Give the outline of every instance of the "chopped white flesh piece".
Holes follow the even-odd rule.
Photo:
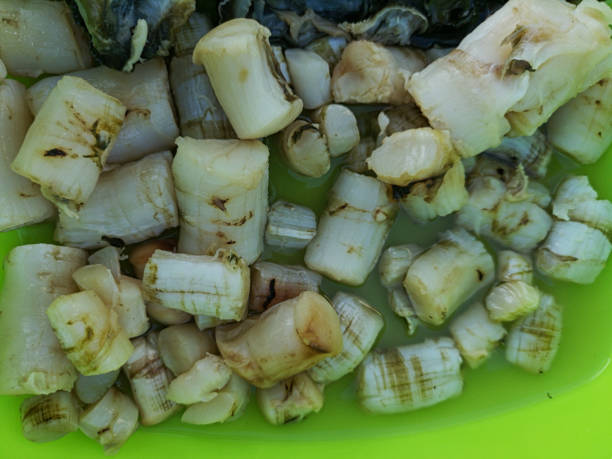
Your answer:
[[[490,355],[493,350],[507,333],[505,329],[500,323],[492,321],[481,302],[477,302],[472,305],[464,312],[455,318],[449,326],[449,330],[463,358],[471,368],[475,368],[481,365]]]
[[[154,302],[168,308],[177,309],[193,314],[211,315],[220,319],[241,320],[246,310],[249,292],[250,272],[245,261],[230,251],[219,249],[214,256],[176,254],[160,250],[156,251],[147,263],[143,278],[145,300]]]
[[[228,366],[238,374],[256,387],[265,388],[270,387],[279,381],[306,370],[325,358],[338,355],[342,349],[342,335],[338,315],[326,299],[317,293],[311,292],[303,292],[297,297],[278,304],[256,317],[248,318],[240,323],[221,326],[216,329],[217,345]]]
[[[257,399],[260,410],[266,421],[274,425],[280,425],[301,420],[310,414],[319,412],[323,406],[324,401],[323,392],[323,385],[315,382],[305,373],[301,373],[266,389],[257,389]]]
[[[265,243],[268,245],[285,249],[304,249],[316,234],[317,225],[316,214],[310,208],[283,201],[276,201],[269,209],[267,217],[267,223],[265,231]]]
[[[0,21],[2,25],[0,32],[0,57],[3,61],[9,74],[16,76],[36,77],[44,73],[59,74],[91,66],[92,60],[87,39],[79,26],[75,24],[71,10],[66,3],[43,0],[3,0],[0,11]]]
[[[74,387],[74,393],[83,404],[91,404],[96,402],[102,398],[114,384],[119,376],[120,370],[118,369],[108,373],[86,376],[81,374],[76,381]]]
[[[61,211],[55,233],[55,239],[66,245],[87,248],[97,248],[109,245],[109,241],[120,244],[131,244],[157,236],[167,229],[178,226],[178,212],[175,200],[174,189],[170,167],[171,156],[169,152],[150,155],[136,162],[130,163],[101,175],[95,190],[90,197],[87,204],[81,208],[75,217]]]
[[[295,120],[302,110],[304,104],[292,91],[282,75],[277,73],[272,51],[268,39],[271,31],[254,20],[241,18],[228,21],[214,28],[199,41],[193,53],[193,62],[204,66],[216,95],[239,139],[254,139],[267,136],[279,131]]]
[[[582,284],[589,284],[593,282],[604,268],[612,247],[605,235],[601,231],[578,222],[569,222],[557,221],[553,225],[550,233],[545,241],[536,251],[536,266],[540,272],[554,279]]]
[[[561,337],[562,323],[562,308],[551,295],[543,295],[538,308],[532,313],[516,322],[510,330],[506,340],[506,357],[508,361],[528,371],[535,373],[543,373],[549,369],[558,349]]]
[[[390,191],[385,185],[373,178],[343,169],[332,188],[326,209],[320,219],[317,234],[308,246],[304,259],[307,267],[337,281],[351,285],[361,285],[375,266],[397,211],[397,206],[391,198]]]
[[[330,168],[330,154],[325,136],[321,131],[319,125],[300,120],[296,120],[283,130],[281,141],[281,145],[283,156],[289,167],[293,170],[303,175],[316,178],[322,176],[328,172]]]
[[[169,326],[160,331],[158,339],[159,352],[165,366],[175,375],[179,375],[189,370],[199,360],[205,357],[207,353],[216,354],[217,350],[215,342],[209,333],[199,330],[195,324],[191,323]]]
[[[115,309],[117,313],[120,326],[124,329],[129,338],[133,338],[142,335],[149,329],[150,325],[146,310],[146,306],[144,302],[141,281],[127,276],[121,276],[119,283],[119,301]]]
[[[491,155],[500,161],[509,163],[516,167],[522,165],[526,173],[530,176],[536,178],[541,178],[546,175],[551,158],[552,158],[553,150],[544,133],[539,130],[530,136],[516,137],[504,137],[498,147],[487,149],[487,154]]]
[[[396,133],[383,139],[382,145],[373,151],[367,162],[369,168],[375,172],[378,178],[384,182],[400,186],[405,186],[413,182],[440,175],[450,168],[456,158],[448,133],[425,127]]]
[[[379,274],[382,285],[388,288],[400,286],[407,272],[409,267],[418,255],[422,253],[425,249],[415,244],[403,244],[405,245],[389,246],[382,254],[379,263]]]
[[[257,262],[251,268],[251,283],[249,301],[249,311],[260,313],[274,305],[289,299],[294,298],[304,291],[309,291],[318,292],[322,280],[322,276],[305,268],[298,266],[283,265],[267,262]]]
[[[17,155],[11,166],[14,171],[40,185],[43,195],[64,210],[71,212],[78,211],[87,201],[93,191],[123,122],[126,108],[120,101],[95,88],[81,78],[66,76],[60,80],[44,102],[34,121],[28,130]]]
[[[420,320],[432,325],[439,325],[445,322],[461,304],[479,290],[492,282],[494,278],[494,263],[493,259],[484,246],[478,239],[463,229],[455,229],[443,233],[441,239],[430,248],[416,258],[409,268],[403,283],[405,289]]]
[[[332,305],[338,314],[342,336],[342,351],[337,355],[322,360],[308,370],[307,374],[316,382],[326,384],[337,380],[354,370],[363,360],[374,344],[384,325],[383,317],[379,312],[359,297],[345,293],[339,292],[333,298]]]
[[[175,402],[188,405],[200,402],[210,401],[218,395],[220,390],[229,382],[232,372],[224,362],[222,358],[212,354],[207,354],[205,357],[198,361],[187,371],[179,375],[170,383],[167,394],[167,398]]]
[[[118,282],[121,277],[121,269],[120,265],[121,255],[121,250],[113,246],[109,246],[98,250],[88,257],[88,263],[91,265],[99,264],[109,269],[115,280]]]
[[[395,287],[388,290],[388,302],[390,307],[394,314],[406,321],[406,332],[409,337],[414,334],[418,326],[419,321],[416,313],[408,296],[401,285],[400,287]]]
[[[119,289],[118,285],[109,269],[101,265],[88,265],[80,268],[75,271],[72,276],[80,290],[91,290],[110,308],[116,308],[119,302]]]
[[[357,392],[358,400],[364,408],[373,413],[396,413],[410,411],[433,405],[459,395],[462,391],[463,383],[460,368],[462,359],[452,340],[448,338],[441,338],[436,340],[427,340],[421,344],[408,345],[387,350],[370,353],[360,368]]]
[[[249,264],[254,262],[263,250],[263,239],[266,219],[268,188],[268,148],[258,141],[223,140],[178,138],[176,142],[178,146],[178,151],[172,165],[181,220],[178,250],[183,253],[204,254],[222,247],[231,248]],[[202,174],[206,174],[206,180],[202,180]]]
[[[304,109],[315,109],[331,101],[330,82],[330,73],[329,64],[315,52],[302,49],[288,49],[284,51],[291,79],[292,85],[297,95],[302,99],[303,103]]]
[[[194,317],[190,314],[180,310],[168,308],[152,302],[146,302],[146,311],[148,316],[155,321],[163,325],[177,325],[187,323]]]
[[[501,282],[518,281],[522,281],[526,283],[531,284],[533,280],[533,265],[530,258],[524,255],[508,250],[498,251],[497,270],[497,280]]]
[[[386,103],[398,105],[412,102],[412,98],[405,87],[411,75],[425,67],[425,58],[421,53],[405,48],[388,48],[373,42],[359,40],[351,42],[344,50],[340,61],[334,68],[332,76],[332,92],[335,103],[361,103],[365,104],[380,103]]]
[[[531,312],[537,308],[540,301],[541,293],[537,288],[521,280],[516,280],[501,283],[492,288],[485,298],[485,304],[490,316],[492,320],[500,322],[503,321],[512,321]]]
[[[581,222],[608,234],[612,229],[612,203],[608,200],[599,200],[597,192],[592,187],[587,176],[570,176],[563,181],[559,186],[556,193],[552,208],[553,215],[559,219],[567,221],[569,220]]]
[[[46,314],[62,348],[70,360],[81,374],[86,375],[104,374],[119,368],[130,358],[134,349],[125,332],[119,326],[116,312],[108,306],[93,291],[90,290],[61,296],[52,302],[47,309]]]
[[[64,354],[47,318],[45,312],[50,303],[59,296],[76,292],[77,287],[72,278],[73,271],[84,265],[87,255],[83,250],[44,244],[23,245],[12,250],[5,259],[4,268],[4,281],[0,299],[0,394],[7,395],[30,394],[46,394],[61,390],[70,391],[77,377],[76,369]]]
[[[358,144],[360,140],[360,136],[356,118],[352,111],[345,106],[338,104],[330,104],[322,107],[313,114],[313,120],[319,124],[321,132],[325,137],[330,156],[336,157],[348,152]]]
[[[63,391],[59,391],[52,394],[46,395],[40,395],[24,400],[20,406],[21,418],[22,432],[25,438],[34,442],[46,442],[58,439],[78,429],[79,423],[79,408],[76,400],[71,393]]]

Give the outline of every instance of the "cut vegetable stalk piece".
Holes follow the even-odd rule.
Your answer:
[[[70,391],[77,377],[77,372],[62,350],[45,314],[46,309],[53,300],[62,295],[69,294],[77,291],[77,287],[72,278],[73,271],[85,264],[87,255],[83,250],[45,244],[23,245],[13,249],[4,260],[4,283],[0,298],[0,394],[7,395],[32,394],[46,394],[62,390]]]
[[[41,395],[29,398],[23,401],[20,407],[22,431],[25,438],[34,442],[46,442],[58,439],[78,429],[79,415],[79,408],[76,400],[71,393],[63,391],[59,391],[52,394],[46,395]]]
[[[357,397],[362,406],[370,412],[379,413],[396,413],[410,411],[440,403],[461,393],[463,384],[460,368],[462,359],[452,340],[448,338],[440,338],[436,340],[428,340],[419,344],[404,346],[383,351],[376,351],[368,355],[361,367],[358,377]]]
[[[98,250],[88,257],[88,263],[91,265],[101,265],[109,269],[115,281],[119,282],[121,275],[121,269],[120,265],[121,255],[121,250],[116,247],[109,246]]]
[[[242,322],[219,327],[216,331],[217,345],[228,366],[247,381],[261,388],[270,387],[279,381],[306,370],[325,358],[339,354],[342,348],[342,336],[339,323],[338,315],[326,299],[314,292],[303,292],[296,298],[277,304],[257,317],[249,318]]]
[[[375,266],[397,211],[397,205],[391,200],[390,188],[373,178],[343,169],[331,190],[327,206],[321,218],[317,234],[307,248],[304,260],[307,266],[311,269],[325,275],[334,280],[351,285],[361,285]]]
[[[324,401],[323,392],[324,385],[315,383],[306,373],[301,373],[266,389],[257,389],[257,399],[260,410],[266,421],[274,425],[280,425],[292,422],[298,422],[310,414],[319,412],[323,406]]]
[[[490,319],[482,303],[478,302],[472,305],[464,312],[455,318],[449,326],[449,330],[463,358],[471,368],[475,368],[481,365],[490,355],[493,350],[499,343],[506,334],[505,328],[500,324]]]
[[[167,399],[167,392],[172,376],[170,372],[164,365],[157,349],[157,334],[149,334],[146,338],[142,337],[132,340],[134,347],[134,352],[123,368],[124,373],[129,381],[133,396],[140,413],[141,423],[145,426],[154,425],[162,422],[179,410],[180,406]]]
[[[412,74],[424,68],[426,64],[424,56],[420,53],[406,48],[388,48],[369,41],[353,41],[344,49],[340,62],[334,67],[331,84],[334,101],[340,103],[361,103],[365,104],[380,103],[387,103],[397,105],[413,102],[413,99],[405,87]]]
[[[16,157],[11,166],[14,171],[41,185],[41,191],[45,197],[67,212],[76,212],[85,204],[95,188],[97,181],[123,122],[126,108],[120,101],[98,90],[81,78],[66,76],[61,79],[45,101],[28,131]]]
[[[330,71],[329,64],[315,52],[302,49],[285,49],[285,57],[291,78],[291,81],[297,95],[302,99],[303,103],[304,109],[315,109],[331,101],[330,82]]]
[[[485,304],[490,316],[492,320],[500,322],[503,321],[512,321],[535,310],[540,302],[541,293],[537,288],[523,281],[518,280],[501,283],[492,288],[485,298]]]
[[[253,263],[263,251],[263,238],[266,218],[268,189],[268,148],[258,141],[222,140],[179,138],[175,141],[179,147],[172,166],[180,212],[181,222],[178,248],[179,252],[195,254],[205,254],[222,247],[231,248],[249,264]],[[202,180],[202,173],[206,174],[207,180]]]
[[[553,224],[552,229],[546,240],[536,251],[536,266],[540,272],[551,278],[581,284],[589,284],[593,282],[604,268],[612,247],[605,235],[600,231],[578,222],[568,222],[558,221]]]
[[[112,386],[108,391],[104,397],[94,404],[87,407],[80,417],[80,430],[87,436],[95,440],[103,446],[105,454],[115,454],[138,427],[138,409],[130,397],[124,394]]]
[[[150,155],[136,162],[127,164],[119,168],[101,175],[95,190],[87,202],[74,217],[64,212],[60,212],[59,221],[55,231],[55,239],[66,245],[88,248],[99,248],[113,243],[122,245],[135,243],[157,236],[167,229],[178,226],[178,213],[175,202],[174,189],[170,168],[171,156],[169,152]]]
[[[172,239],[161,239],[144,242],[131,247],[128,259],[133,268],[137,278],[142,279],[146,264],[155,251],[159,249],[165,251],[174,252],[176,248],[176,240]]]
[[[75,271],[72,276],[80,290],[91,290],[110,308],[116,308],[119,303],[119,288],[110,270],[101,265],[88,265],[80,268]]]
[[[322,133],[326,139],[329,153],[331,157],[336,157],[348,152],[358,144],[360,140],[360,136],[356,118],[352,111],[343,105],[337,104],[329,104],[322,107],[313,113],[312,117],[314,121],[318,123]]]
[[[293,170],[305,176],[317,178],[326,174],[330,168],[330,154],[325,136],[321,131],[318,124],[314,124],[301,120],[296,120],[283,130],[281,144],[283,156],[289,167]]]
[[[268,212],[265,233],[265,244],[284,249],[304,249],[315,235],[317,226],[316,215],[310,208],[283,201],[276,201],[270,208]]]
[[[253,20],[247,19],[234,19],[214,28],[201,39],[194,50],[193,57],[194,63],[204,65],[217,97],[239,138],[244,139],[254,139],[267,136],[279,131],[292,122],[301,113],[303,106],[302,101],[294,95],[284,78],[277,72],[268,40],[270,31]]]
[[[343,345],[340,354],[322,360],[309,369],[307,373],[315,382],[326,384],[337,380],[354,370],[363,360],[374,344],[384,325],[383,317],[378,311],[357,296],[339,292],[333,297],[332,304],[339,317]]]
[[[405,244],[403,245],[391,246],[386,249],[380,258],[379,265],[379,274],[382,285],[388,288],[400,286],[407,272],[409,267],[418,255],[425,250],[416,244]]]
[[[173,309],[178,309],[193,314],[203,314],[229,320],[241,320],[246,310],[249,292],[250,273],[245,261],[230,251],[220,249],[212,256],[202,255],[202,256],[179,254],[157,250],[149,260],[145,268],[143,283],[145,299]]]
[[[367,162],[369,168],[374,171],[379,179],[387,183],[400,186],[405,186],[413,182],[440,175],[450,168],[455,161],[456,157],[454,150],[447,132],[424,127],[426,128],[413,129],[393,134],[383,140],[383,144],[373,151]]]
[[[550,141],[556,148],[583,164],[590,164],[596,162],[606,151],[612,142],[612,131],[609,121],[612,116],[612,76],[600,80],[590,88],[583,92],[560,108],[555,113],[550,119],[547,125],[547,134]]]
[[[181,420],[184,423],[200,425],[229,422],[234,420],[241,416],[248,403],[250,394],[250,387],[248,383],[235,374],[232,374],[228,383],[219,393],[216,397],[209,401],[197,403],[188,407],[182,415]]]
[[[388,302],[392,312],[406,321],[406,332],[409,337],[414,334],[418,326],[419,321],[416,313],[408,296],[402,287],[395,287],[388,290]]]
[[[150,325],[143,297],[141,281],[127,276],[121,276],[119,283],[119,301],[115,309],[117,313],[120,326],[126,333],[128,337],[133,338],[142,335],[149,329]]]
[[[552,208],[553,215],[559,219],[567,221],[570,220],[584,223],[605,233],[612,231],[612,203],[608,200],[598,199],[598,194],[592,187],[587,176],[570,176],[563,181],[558,187]]]
[[[222,358],[212,354],[206,354],[206,356],[198,361],[187,371],[179,375],[170,383],[167,394],[167,398],[175,402],[188,405],[200,402],[206,402],[212,400],[218,395],[220,390],[229,382],[232,372],[224,362]]]
[[[409,268],[403,283],[404,288],[408,294],[420,320],[432,325],[441,325],[466,300],[479,290],[492,282],[494,278],[494,263],[492,257],[486,250],[484,245],[474,236],[462,229],[455,229],[443,233],[440,240],[429,249],[417,257]]]
[[[532,313],[516,322],[512,327],[506,340],[506,360],[528,371],[535,373],[543,373],[549,369],[558,349],[561,337],[562,321],[562,308],[551,295],[543,295],[538,308]]]
[[[75,24],[69,7],[62,2],[42,0],[3,0],[0,21],[4,25],[0,30],[0,55],[9,73],[14,76],[37,77],[43,73],[60,74],[91,66],[92,59],[86,39],[79,26]]]
[[[499,282],[522,281],[531,285],[533,279],[533,266],[531,261],[527,256],[508,250],[498,251],[497,270],[497,278]]]
[[[465,186],[465,171],[462,161],[456,160],[453,166],[440,177],[432,178],[417,182],[410,185],[406,188],[407,193],[400,198],[402,208],[414,219],[421,222],[429,221],[441,216],[445,216],[460,210],[468,201],[469,196]],[[399,195],[403,194],[404,189],[399,189]]]
[[[163,59],[153,59],[142,64],[137,64],[133,72],[127,73],[111,69],[103,66],[72,73],[71,76],[82,78],[94,87],[121,101],[127,108],[124,121],[108,156],[108,163],[123,163],[139,159],[149,154],[172,148],[178,131],[173,111],[173,105],[168,82],[168,73]],[[56,85],[61,77],[49,77],[38,82],[28,89],[28,97],[32,113],[37,114],[51,91]]]
[[[104,374],[119,368],[128,360],[134,349],[127,336],[118,323],[118,319],[115,311],[104,303],[92,290],[61,296],[52,302],[47,309],[46,314],[62,348],[70,360],[81,374],[86,375]]]
[[[159,352],[164,365],[176,376],[184,373],[191,369],[197,361],[204,358],[207,353],[217,354],[218,352],[215,342],[209,333],[201,331],[192,323],[176,325],[167,327],[159,332],[158,342]]]
[[[89,404],[95,403],[102,398],[115,383],[118,377],[120,370],[118,369],[108,373],[88,376],[80,375],[76,381],[74,387],[74,393],[82,403]]]
[[[251,281],[249,301],[249,311],[260,313],[274,305],[297,296],[304,291],[309,291],[318,292],[322,279],[320,275],[300,266],[295,266],[283,265],[267,262],[256,262],[251,269]]]
[[[516,167],[522,165],[526,173],[530,176],[536,178],[542,178],[546,175],[551,158],[552,158],[553,150],[544,133],[539,130],[530,136],[518,137],[504,137],[498,147],[488,149],[486,153],[492,156],[501,162],[509,163]]]
[[[52,217],[55,212],[53,205],[42,197],[39,187],[10,169],[11,162],[15,159],[28,128],[32,122],[32,118],[26,105],[25,96],[25,86],[14,80],[3,80],[0,76],[0,207],[2,211],[0,218],[0,231],[5,231],[40,222]]]

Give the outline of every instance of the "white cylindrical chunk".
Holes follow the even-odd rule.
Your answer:
[[[396,133],[384,139],[382,145],[374,150],[367,161],[368,167],[375,172],[378,178],[384,182],[400,186],[405,186],[413,182],[440,175],[450,168],[455,161],[456,157],[448,132],[425,127]]]
[[[188,405],[196,403],[209,401],[216,397],[221,389],[229,382],[232,372],[224,362],[222,358],[212,354],[207,354],[205,357],[199,360],[187,371],[179,375],[170,383],[167,394],[167,398],[177,403]]]
[[[309,369],[307,373],[315,382],[327,384],[337,380],[354,370],[363,360],[374,344],[384,325],[383,317],[379,312],[360,298],[350,294],[339,292],[333,297],[332,304],[339,317],[343,343],[341,352],[337,355],[322,360]]]
[[[69,74],[84,79],[94,87],[121,101],[127,108],[123,124],[108,156],[108,163],[122,163],[137,160],[149,154],[171,148],[179,132],[173,112],[173,104],[168,81],[168,73],[163,59],[157,58],[136,65],[133,72],[127,73],[102,66]],[[28,88],[28,97],[32,113],[37,114],[45,100],[60,78],[56,77],[48,77]]]
[[[338,103],[361,103],[365,104],[380,103],[399,105],[412,102],[412,98],[406,87],[411,75],[425,67],[426,63],[424,58],[421,54],[407,48],[388,48],[373,42],[359,40],[349,43],[343,51],[340,61],[334,68],[331,82],[334,101]]]
[[[520,281],[531,284],[533,280],[533,265],[530,258],[524,255],[508,250],[503,250],[498,252],[497,267],[497,279],[499,282]]]
[[[76,400],[71,393],[63,391],[59,391],[52,394],[35,396],[24,400],[20,407],[22,431],[25,438],[34,442],[46,442],[58,439],[78,429],[79,417],[79,408]]]
[[[383,351],[377,351],[370,353],[360,368],[358,379],[357,396],[360,403],[366,410],[375,413],[396,413],[410,411],[436,404],[458,395],[462,392],[463,382],[460,369],[462,359],[452,340],[448,338],[440,338],[436,340],[427,340],[423,343],[398,347]]]
[[[403,280],[409,267],[418,255],[423,252],[423,248],[415,244],[403,244],[405,245],[389,246],[382,254],[379,263],[379,274],[382,285],[388,288],[399,286]]]
[[[60,207],[72,212],[77,211],[85,204],[94,190],[98,179],[124,120],[126,108],[119,100],[95,88],[81,78],[66,76],[61,79],[46,99],[27,133],[16,157],[11,166],[14,171],[36,183],[40,184],[43,195]]]
[[[95,190],[89,199],[87,204],[80,209],[75,218],[61,211],[55,233],[55,240],[67,245],[86,248],[100,248],[118,240],[117,244],[130,244],[158,236],[167,229],[178,226],[178,212],[175,200],[174,187],[170,166],[171,156],[169,152],[150,155],[136,162],[130,163],[101,175]]]
[[[523,281],[513,281],[503,282],[492,288],[485,298],[485,304],[490,316],[492,320],[500,322],[503,321],[512,321],[531,312],[537,308],[540,301],[541,293],[537,288]]]
[[[396,287],[388,289],[388,297],[387,295],[389,306],[395,315],[405,320],[406,324],[406,332],[409,337],[414,334],[418,326],[419,322],[417,315],[408,296],[401,285],[400,287]]]
[[[234,373],[225,387],[221,389],[218,395],[211,400],[206,402],[200,402],[187,407],[181,418],[182,423],[201,425],[206,425],[216,423],[221,423],[233,421],[242,415],[248,403],[250,395],[250,387],[248,383]]]
[[[167,392],[172,376],[170,372],[164,365],[157,349],[157,337],[154,333],[146,336],[133,340],[134,352],[123,368],[124,373],[129,381],[133,396],[139,411],[142,425],[146,426],[159,424],[179,410],[180,406],[167,399]]]
[[[505,329],[500,323],[492,321],[481,302],[477,302],[472,305],[466,310],[452,321],[449,327],[449,330],[463,358],[471,368],[475,368],[481,365],[490,355],[493,350],[507,333]]]
[[[112,454],[116,453],[138,427],[138,409],[130,397],[124,394],[115,388],[111,388],[104,397],[94,404],[89,406],[80,416],[80,429],[87,436],[95,440],[103,446],[105,454]]]
[[[498,147],[488,149],[486,153],[503,162],[509,163],[516,167],[522,165],[526,173],[530,176],[536,178],[541,178],[546,175],[553,153],[553,149],[546,136],[541,130],[537,130],[532,136],[512,137],[504,137]]]
[[[94,252],[88,258],[88,263],[91,265],[99,264],[109,269],[112,275],[117,282],[121,279],[121,269],[120,265],[121,257],[121,250],[116,247],[108,246]]]
[[[325,358],[339,354],[342,349],[342,335],[338,315],[326,299],[317,293],[307,291],[302,293],[297,297],[278,304],[256,317],[248,318],[240,323],[221,326],[216,329],[217,344],[226,364],[240,376],[257,387],[264,388],[270,387],[279,381],[306,370]]]
[[[597,199],[598,195],[591,185],[587,176],[570,176],[563,181],[558,187],[552,207],[552,212],[554,216],[561,220],[569,220],[582,222],[605,233],[612,231],[612,204],[609,200]]]
[[[263,240],[268,202],[268,148],[262,143],[258,141],[224,140],[199,140],[188,138],[179,138],[175,141],[179,147],[172,166],[180,212],[179,252],[194,254],[203,254],[221,247],[230,248],[245,260],[247,264],[253,263],[263,251]],[[204,173],[207,180],[201,180]]]
[[[177,309],[193,314],[209,315],[222,319],[241,320],[246,310],[250,284],[250,272],[245,261],[230,251],[220,249],[213,256],[176,254],[158,249],[149,260],[145,268],[143,279],[145,301],[154,302],[168,308]]]
[[[343,169],[331,190],[327,206],[321,218],[316,236],[307,247],[304,259],[307,267],[337,281],[351,285],[359,285],[363,283],[370,272],[374,269],[397,211],[397,206],[391,198],[390,191],[384,184],[370,177]]]
[[[142,335],[149,329],[150,325],[146,310],[146,306],[143,298],[142,285],[141,281],[127,276],[121,276],[118,284],[119,290],[119,301],[115,309],[117,313],[119,323],[129,337],[132,338]]]
[[[61,390],[70,391],[77,377],[77,372],[62,350],[45,313],[50,303],[59,296],[76,292],[77,287],[72,278],[73,271],[84,265],[87,255],[83,250],[44,244],[22,245],[13,249],[6,258],[4,264],[4,281],[0,299],[0,394],[7,395],[32,394],[46,394]]]
[[[310,208],[279,200],[274,203],[270,208],[267,216],[267,222],[265,230],[265,244],[283,249],[301,249],[305,248],[315,235],[317,226],[316,214]]]
[[[91,404],[96,402],[102,398],[115,383],[119,375],[120,371],[119,369],[107,373],[87,376],[81,374],[76,381],[74,387],[74,393],[83,404]]]
[[[610,242],[602,232],[579,222],[571,222],[557,221],[553,225],[549,235],[542,245],[537,249],[535,257],[537,269],[545,275],[554,279],[582,284],[589,284],[593,282],[604,268],[612,248]]]
[[[32,117],[27,107],[25,97],[25,86],[14,80],[4,80],[0,79],[0,207],[2,211],[0,215],[0,231],[5,231],[40,222],[50,218],[54,215],[55,211],[52,204],[43,197],[38,186],[27,179],[17,174],[11,170],[10,165],[15,158],[28,129],[32,121]]]
[[[612,116],[612,76],[600,80],[594,85],[571,100],[556,111],[547,124],[547,134],[550,141],[555,147],[581,163],[586,164],[594,163],[605,153],[612,142],[612,130],[609,121]]]
[[[119,302],[119,288],[117,283],[110,270],[102,265],[87,265],[76,270],[73,274],[73,278],[80,290],[93,290],[103,302],[110,308],[116,308]]]
[[[302,99],[303,103],[304,109],[315,109],[331,101],[330,80],[330,71],[329,64],[315,52],[302,49],[285,49],[285,57],[291,78],[292,85],[297,95]]]
[[[310,414],[319,412],[323,405],[324,400],[323,393],[324,386],[315,382],[305,373],[301,373],[266,389],[257,389],[257,399],[260,411],[266,420],[271,424],[276,425],[280,425],[301,420]]]
[[[302,101],[292,92],[288,84],[276,70],[269,41],[270,31],[253,20],[240,18],[228,21],[214,28],[199,41],[193,53],[193,62],[204,66],[216,95],[239,139],[254,139],[267,136],[279,131],[292,122],[301,113],[303,106]]]
[[[316,178],[322,176],[328,172],[330,168],[330,154],[325,136],[321,131],[319,125],[300,120],[296,120],[283,130],[281,141],[281,147],[284,159],[291,169],[303,175]]]
[[[528,371],[535,373],[543,373],[549,369],[556,354],[560,343],[562,326],[562,308],[551,295],[542,295],[539,306],[535,311],[514,323],[508,334],[506,341],[506,360]]]
[[[329,104],[322,107],[312,115],[314,120],[319,124],[321,132],[326,137],[328,149],[331,157],[336,157],[348,152],[356,146],[360,140],[360,135],[356,118],[352,111],[345,106],[338,104]]]
[[[209,333],[199,330],[197,326],[193,323],[174,325],[165,328],[159,332],[158,342],[159,352],[164,365],[175,375],[179,375],[189,370],[199,360],[205,357],[207,353],[216,354],[217,350],[215,342]]]
[[[319,288],[322,280],[322,276],[301,266],[282,265],[273,263],[260,261],[254,264],[251,268],[251,283],[249,301],[249,311],[260,313],[274,305],[289,299],[294,298],[304,291],[308,291],[319,292]]]
[[[43,0],[3,0],[0,9],[0,57],[6,66],[9,74],[16,76],[36,77],[44,73],[61,74],[91,66],[92,60],[86,36],[75,23],[70,8],[62,2]]]
[[[86,375],[104,374],[119,368],[129,359],[134,349],[125,332],[119,326],[116,311],[107,306],[93,291],[90,290],[58,297],[47,309],[46,314],[62,348],[70,360],[81,374]]]
[[[432,325],[442,325],[461,304],[479,290],[492,282],[494,278],[494,263],[493,259],[484,246],[478,239],[463,229],[454,229],[444,233],[439,241],[426,251],[417,257],[409,268],[403,283],[404,288],[408,294],[419,317],[422,321]]]

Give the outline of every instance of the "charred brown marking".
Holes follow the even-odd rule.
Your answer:
[[[328,212],[330,216],[331,216],[339,212],[348,207],[348,203],[345,203],[336,208],[331,210]]]
[[[1,20],[2,24],[4,24],[13,27],[18,27],[19,25],[18,21],[17,20],[13,18],[3,17]]]
[[[484,277],[484,273],[479,269],[476,270],[477,273],[478,281],[482,281]]]
[[[217,197],[213,197],[211,201],[211,204],[219,209],[225,213],[226,209],[225,205],[229,199],[224,199]]]
[[[267,309],[271,302],[275,299],[276,295],[275,287],[276,279],[271,279],[268,286],[268,294],[262,305],[262,309],[265,310]]]
[[[44,157],[63,157],[67,156],[67,153],[57,148],[54,148],[49,150],[44,153]]]

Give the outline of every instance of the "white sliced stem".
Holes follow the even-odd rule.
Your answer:
[[[508,250],[498,251],[497,268],[497,280],[501,282],[516,281],[522,281],[526,283],[531,284],[533,280],[533,265],[531,259],[524,255]]]
[[[34,442],[46,442],[58,439],[78,429],[79,417],[79,408],[76,400],[71,393],[63,391],[59,391],[52,394],[35,396],[24,400],[20,406],[21,418],[22,432],[25,438]]]
[[[297,120],[292,123],[283,130],[281,141],[281,145],[283,156],[289,167],[293,170],[303,175],[316,178],[322,176],[328,172],[330,168],[330,153],[328,149],[327,141],[318,124],[314,124],[301,120]]]
[[[285,49],[285,57],[291,78],[291,82],[296,93],[302,100],[305,109],[315,109],[331,101],[330,82],[330,71],[329,64],[315,52],[302,49]]]
[[[91,404],[96,402],[102,398],[114,384],[119,376],[120,370],[118,369],[108,373],[86,376],[81,374],[76,381],[74,387],[74,393],[83,404]]]
[[[199,330],[194,323],[186,323],[188,324],[175,325],[167,327],[160,331],[158,339],[159,352],[165,366],[175,375],[179,375],[189,370],[199,360],[205,357],[207,353],[215,354],[218,353],[215,341],[209,333]]]
[[[379,263],[379,274],[382,285],[388,288],[401,285],[404,278],[409,267],[418,255],[425,250],[416,244],[403,244],[405,245],[389,246],[382,254]]]
[[[322,107],[313,113],[312,117],[314,121],[318,123],[321,131],[327,141],[328,150],[331,157],[336,157],[348,152],[356,146],[361,141],[356,118],[352,111],[345,106],[338,104],[329,104]]]
[[[501,283],[492,288],[485,298],[485,304],[491,318],[496,321],[512,321],[531,312],[536,309],[540,301],[541,293],[537,288],[525,282],[520,281],[510,281]]]
[[[396,287],[388,290],[388,302],[392,312],[406,321],[406,332],[409,337],[414,334],[418,326],[419,322],[417,315],[408,296],[402,287]]]
[[[192,367],[178,376],[170,383],[167,394],[167,399],[186,405],[202,402],[210,401],[218,395],[220,390],[229,382],[232,372],[229,367],[225,364],[222,358],[212,354],[206,354],[206,356],[194,363]]]
[[[317,226],[316,214],[310,208],[279,200],[274,203],[270,208],[268,212],[265,233],[265,243],[271,246],[289,249],[301,249],[305,248],[315,235]]]
[[[119,288],[117,283],[110,270],[102,265],[88,265],[80,268],[75,271],[72,276],[80,290],[93,290],[99,298],[110,308],[116,308],[119,303]]]
[[[150,323],[147,315],[146,306],[143,298],[142,285],[141,281],[127,276],[121,276],[119,283],[119,301],[115,309],[118,315],[119,324],[130,338],[136,337],[145,333],[150,328]]]

